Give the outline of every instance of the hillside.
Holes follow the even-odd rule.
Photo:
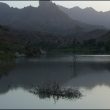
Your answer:
[[[23,9],[10,8],[9,6],[3,3],[0,3],[0,15],[1,21],[0,19],[0,24],[9,26],[10,27],[14,29],[29,31],[43,31],[51,33],[57,35],[75,35],[82,32],[82,31],[87,32],[97,28],[99,28],[99,27],[80,22],[76,20],[71,19],[71,18],[57,7],[58,6],[52,3],[53,2],[48,2],[46,5],[40,6],[37,8],[31,7],[31,6],[23,8]]]
[[[104,26],[105,28],[110,29],[110,11],[103,12],[101,11],[99,12],[94,9],[90,7],[82,9],[79,7],[74,7],[69,9],[61,6],[58,6],[60,10],[62,10],[64,12],[70,17],[75,20],[77,20],[81,22],[89,24],[94,25]]]

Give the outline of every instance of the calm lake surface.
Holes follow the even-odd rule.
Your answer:
[[[27,109],[42,108],[49,109],[54,108],[52,109],[63,108],[74,108],[72,109],[79,108],[93,108],[97,109],[104,108],[109,108],[110,110],[110,56],[108,55],[85,55],[77,56],[73,57],[72,55],[62,55],[58,56],[53,56],[49,57],[45,56],[40,58],[29,58],[31,59],[24,58],[20,58],[16,60],[16,65],[4,74],[0,76],[0,109],[18,109],[22,108]],[[42,98],[29,92],[32,88],[37,86],[35,85],[42,84],[50,82],[57,82],[64,87],[69,87],[78,89],[83,95],[81,98],[77,99],[65,99],[61,98],[54,100],[56,99],[50,98]]]

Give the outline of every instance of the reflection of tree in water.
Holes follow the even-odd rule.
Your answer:
[[[76,77],[77,75],[77,56],[75,55],[73,55],[73,77]]]
[[[42,99],[49,98],[53,98],[55,102],[56,101],[60,99],[60,98],[65,99],[72,99],[70,100],[75,99],[79,99],[82,95],[79,90],[77,90],[70,88],[65,88],[61,87],[58,83],[54,82],[56,83],[49,83],[42,85],[40,85],[36,87],[32,87],[32,89],[28,91],[34,94],[35,95],[40,96],[38,97]]]
[[[77,53],[77,47],[78,43],[76,39],[73,39],[73,77],[76,77],[77,75],[77,68],[76,70],[77,62],[77,56],[76,51]]]

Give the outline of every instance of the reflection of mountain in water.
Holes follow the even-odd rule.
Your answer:
[[[53,62],[41,61],[25,59],[24,61],[17,63],[16,67],[12,70],[8,76],[5,76],[1,78],[0,83],[0,93],[5,93],[9,91],[11,89],[15,89],[19,87],[20,87],[27,90],[31,89],[33,85],[34,86],[47,82],[55,82],[55,81],[63,85],[77,87],[83,87],[92,88],[97,85],[101,85],[104,84],[109,86],[110,84],[110,63],[104,62],[76,62],[75,64],[75,68],[72,68],[74,67],[73,62],[67,61],[63,62],[57,61]],[[76,77],[74,77],[74,74],[75,74]],[[75,71],[73,70],[75,69]],[[75,73],[73,72],[77,72]]]
[[[77,65],[76,67],[77,77],[73,78],[66,83],[65,86],[70,86],[82,88],[85,87],[83,88],[87,88],[89,89],[94,87],[98,85],[106,85],[110,86],[110,63],[108,62],[109,63],[105,62],[84,62],[86,63],[83,62],[75,64]]]
[[[38,84],[47,82],[51,81],[52,82],[56,81],[60,83],[63,83],[67,81],[71,78],[72,71],[71,67],[71,63],[60,63],[44,62],[45,63],[40,62],[36,63],[38,62],[31,62],[25,61],[25,62],[17,64],[16,68],[10,72],[10,75],[6,77],[2,77],[2,79],[0,81],[0,92],[3,93],[4,91],[8,91],[9,87],[13,88],[22,87],[26,89],[28,89],[35,85],[36,86]]]

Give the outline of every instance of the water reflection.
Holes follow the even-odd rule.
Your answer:
[[[23,94],[20,93],[21,97],[24,93],[26,96],[25,99],[26,102],[25,103],[27,104],[26,97],[32,97],[32,94],[31,96],[25,94],[31,94],[29,92],[29,91],[32,87],[36,87],[36,85],[41,84],[48,82],[58,82],[61,86],[66,87],[72,87],[83,91],[82,92],[86,95],[81,99],[80,99],[78,103],[75,103],[74,107],[83,106],[84,102],[85,103],[87,107],[87,98],[90,102],[90,99],[88,98],[92,97],[97,100],[97,98],[102,97],[106,97],[103,92],[102,96],[99,96],[99,93],[105,90],[108,91],[110,90],[110,64],[109,59],[110,61],[110,56],[86,56],[77,57],[77,62],[73,62],[73,57],[71,56],[66,56],[62,57],[49,58],[33,59],[18,59],[17,62],[16,66],[10,71],[9,71],[7,76],[1,76],[0,83],[0,97],[2,97],[2,95],[10,94],[12,92],[11,91],[15,90],[17,94],[18,88],[22,88],[23,92],[24,90]],[[65,100],[63,99],[59,99],[59,102],[62,103],[67,103],[67,105],[71,108],[73,107],[71,102],[65,102]],[[0,103],[2,103],[3,99],[4,98],[0,98]],[[109,93],[107,97],[109,97],[110,99],[110,95]],[[91,103],[95,103],[93,102],[93,99],[92,98]],[[40,100],[36,100],[39,101],[36,103],[40,102]],[[12,96],[13,98],[13,94],[11,94]],[[30,102],[31,104],[31,100],[34,103],[31,99]],[[7,99],[8,101],[8,96]],[[105,58],[105,62],[104,60]],[[92,104],[91,105],[92,108]]]
[[[0,93],[6,92],[7,91],[8,93],[9,87],[14,88],[21,87],[25,89],[28,89],[38,84],[42,84],[50,81],[53,82],[57,82],[62,85],[80,87],[84,86],[82,87],[92,88],[97,85],[100,84],[105,84],[109,86],[110,84],[110,79],[109,81],[110,73],[110,62],[77,62],[67,61],[63,62],[58,60],[59,61],[52,62],[46,61],[42,62],[42,59],[40,63],[40,61],[32,61],[35,59],[25,59],[20,62],[17,63],[15,68],[10,72],[7,74],[10,74],[6,77],[1,77],[0,84]],[[68,60],[68,57],[67,58]]]
[[[78,88],[83,87],[89,89],[91,89],[98,85],[105,85],[110,86],[110,64],[109,62],[105,62],[101,63],[97,62],[93,63],[94,62],[84,62],[80,63],[76,63],[77,67],[76,65],[76,71],[77,77],[74,78],[74,77],[70,80],[65,83],[65,86],[80,87]]]

